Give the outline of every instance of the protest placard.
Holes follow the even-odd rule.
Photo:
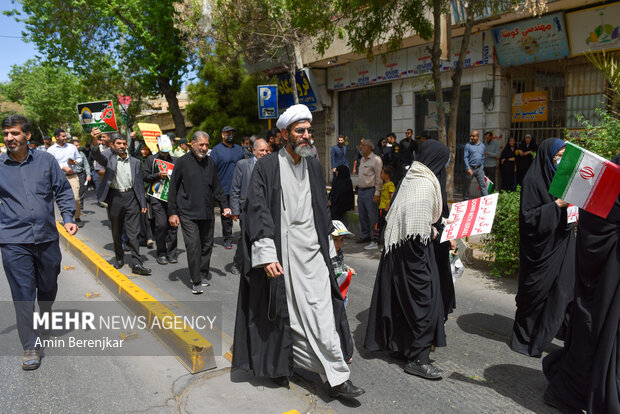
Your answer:
[[[154,154],[158,152],[157,143],[157,137],[162,135],[162,132],[160,128],[157,124],[145,123],[138,123],[137,125],[141,132],[145,143],[151,151]]]
[[[458,239],[466,236],[489,233],[491,230],[497,206],[498,194],[496,193],[490,195],[474,199],[453,204],[449,218],[453,222],[446,225],[441,238],[441,242],[448,240]]]
[[[159,172],[167,172],[167,177],[156,182],[151,184],[148,189],[147,193],[149,196],[168,202],[168,194],[170,182],[170,177],[174,168],[174,164],[159,159],[155,159],[155,164]]]
[[[83,129],[86,133],[90,133],[92,129],[97,128],[102,132],[116,132],[118,129],[115,117],[114,106],[112,100],[105,100],[107,101],[102,101],[83,103],[78,103],[77,108],[79,119]]]

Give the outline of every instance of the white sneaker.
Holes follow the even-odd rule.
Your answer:
[[[192,290],[192,294],[198,295],[203,293],[203,289],[201,285],[199,284],[195,284],[197,285],[193,285]]]
[[[210,282],[206,279],[203,279],[201,285],[203,287],[208,287],[210,286]]]
[[[363,248],[366,250],[373,250],[378,249],[378,245],[376,241],[371,241],[368,245]]]

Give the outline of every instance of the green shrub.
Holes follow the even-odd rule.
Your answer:
[[[496,277],[508,276],[517,274],[519,269],[519,222],[520,194],[521,188],[519,185],[515,192],[503,192],[499,193],[498,204],[491,233],[484,237],[483,242],[482,251],[486,254],[486,258],[491,261],[491,274]]]
[[[593,124],[582,116],[577,114],[577,119],[580,124],[584,126],[585,130],[581,131],[578,136],[569,138],[570,141],[607,159],[612,158],[620,152],[620,119],[617,114],[610,111],[606,111],[598,107],[596,111],[601,120],[597,125]]]

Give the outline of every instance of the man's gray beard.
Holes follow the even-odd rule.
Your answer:
[[[202,153],[198,151],[194,151],[195,155],[200,159],[204,159],[202,158],[206,157],[207,153],[205,152],[203,155]]]
[[[312,153],[311,146],[307,145],[302,145],[304,146],[296,146],[294,150],[295,153],[301,157],[307,157],[311,155],[312,155]]]

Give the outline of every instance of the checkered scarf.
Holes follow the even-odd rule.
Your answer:
[[[427,244],[431,236],[431,225],[439,220],[442,210],[442,202],[440,184],[433,172],[423,164],[417,161],[412,164],[403,180],[386,217],[387,223],[385,230],[384,245],[387,253],[391,249],[397,247],[409,239],[419,236],[423,244]]]

